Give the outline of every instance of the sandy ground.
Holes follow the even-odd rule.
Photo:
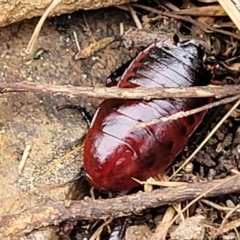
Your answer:
[[[88,101],[77,98],[72,99],[60,96],[53,96],[42,94],[37,95],[25,93],[17,94],[12,93],[0,95],[0,173],[1,177],[0,200],[0,215],[19,212],[38,204],[53,200],[65,199],[70,187],[48,187],[71,180],[79,171],[82,164],[81,153],[79,149],[79,141],[86,131],[87,125],[77,110],[65,109],[59,112],[55,107],[64,104],[74,104],[86,107],[92,115],[98,103],[96,100],[89,99]],[[0,29],[1,42],[0,47],[0,81],[20,81],[34,82],[40,84],[44,83],[64,85],[69,84],[85,86],[99,86],[103,84],[106,77],[132,54],[125,49],[121,48],[117,42],[112,43],[105,49],[84,60],[74,61],[74,56],[78,52],[73,34],[75,30],[81,48],[88,46],[92,41],[118,34],[120,21],[128,25],[129,18],[124,12],[112,8],[107,10],[94,11],[85,13],[85,18],[89,26],[86,25],[81,12],[50,19],[46,22],[42,30],[34,53],[29,55],[24,52],[38,19],[30,20]],[[30,151],[25,165],[20,173],[18,169],[24,150],[30,146]],[[52,230],[41,232],[36,239],[51,239]],[[39,59],[35,59],[40,48],[45,50]],[[33,191],[40,188],[42,191]],[[68,154],[72,150],[76,152]],[[35,238],[29,236],[29,240]]]

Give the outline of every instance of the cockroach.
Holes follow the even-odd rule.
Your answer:
[[[84,150],[84,167],[88,182],[97,189],[104,189],[116,192],[127,192],[139,184],[131,178],[134,178],[143,181],[164,172],[188,143],[189,137],[201,122],[206,112],[201,112],[197,114],[171,121],[159,123],[145,128],[136,128],[136,124],[140,122],[147,122],[161,117],[165,117],[180,111],[186,111],[193,108],[199,107],[209,102],[209,99],[203,98],[192,98],[190,99],[153,99],[149,101],[141,100],[112,99],[104,100],[97,109],[85,139]],[[207,85],[210,81],[210,74],[203,64],[204,50],[197,42],[192,40],[175,44],[170,41],[163,41],[155,43],[151,45],[143,51],[134,59],[121,77],[117,85],[120,88],[134,88],[139,86],[143,86],[148,88],[159,87],[182,87]]]

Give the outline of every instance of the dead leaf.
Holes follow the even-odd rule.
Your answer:
[[[205,227],[203,221],[205,218],[205,217],[201,215],[197,215],[199,216],[196,216],[188,218],[183,222],[181,222],[179,226],[171,233],[170,232],[171,239],[180,240],[184,239],[187,240],[202,240],[204,239],[205,231]]]

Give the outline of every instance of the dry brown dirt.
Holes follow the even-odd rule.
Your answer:
[[[56,107],[63,104],[71,104],[85,106],[92,114],[98,102],[94,100],[83,100],[79,98],[68,98],[61,96],[54,96],[43,94],[11,93],[0,95],[0,174],[1,178],[0,199],[0,215],[17,213],[27,208],[52,200],[65,199],[69,186],[48,189],[46,186],[63,183],[72,179],[78,173],[82,163],[81,153],[78,149],[79,141],[86,131],[87,125],[78,110],[66,109],[57,112]],[[120,22],[125,22],[126,26],[130,24],[129,16],[122,11],[112,8],[105,10],[92,11],[84,13],[85,22],[81,11],[70,15],[65,15],[47,20],[41,32],[33,54],[27,55],[25,50],[37,23],[38,19],[29,20],[0,29],[1,40],[0,45],[0,81],[26,81],[40,84],[45,83],[63,85],[68,84],[86,86],[99,86],[103,84],[106,77],[133,53],[123,48],[119,47],[117,42],[111,44],[105,49],[84,60],[74,61],[74,56],[78,52],[73,33],[76,32],[81,49],[86,47],[95,40],[118,34]],[[26,146],[32,146],[23,169],[20,173],[18,167]],[[44,236],[42,231],[37,239],[48,239],[52,232]],[[39,59],[34,59],[41,50],[45,50]],[[75,149],[75,153],[66,155],[70,151]],[[37,192],[33,191],[39,188],[43,190]]]

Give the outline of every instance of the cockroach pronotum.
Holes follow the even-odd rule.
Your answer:
[[[136,128],[136,124],[140,122],[148,122],[155,119],[173,114],[180,111],[186,111],[193,108],[199,107],[209,102],[209,99],[196,98],[192,99],[154,99],[149,101],[141,100],[109,99],[102,102],[96,112],[85,140],[84,149],[84,167],[89,183],[98,189],[105,189],[113,191],[125,192],[133,188],[139,184],[131,178],[142,180],[147,179],[165,171],[187,144],[189,137],[201,122],[206,112],[201,112],[197,114],[171,121],[159,123],[145,128]],[[148,88],[159,87],[180,87],[207,85],[210,81],[210,76],[207,69],[204,67],[203,60],[204,51],[197,42],[192,40],[182,43],[174,44],[169,41],[163,41],[153,44],[140,53],[131,63],[122,76],[117,86],[121,88],[134,88],[139,86],[143,86]]]

